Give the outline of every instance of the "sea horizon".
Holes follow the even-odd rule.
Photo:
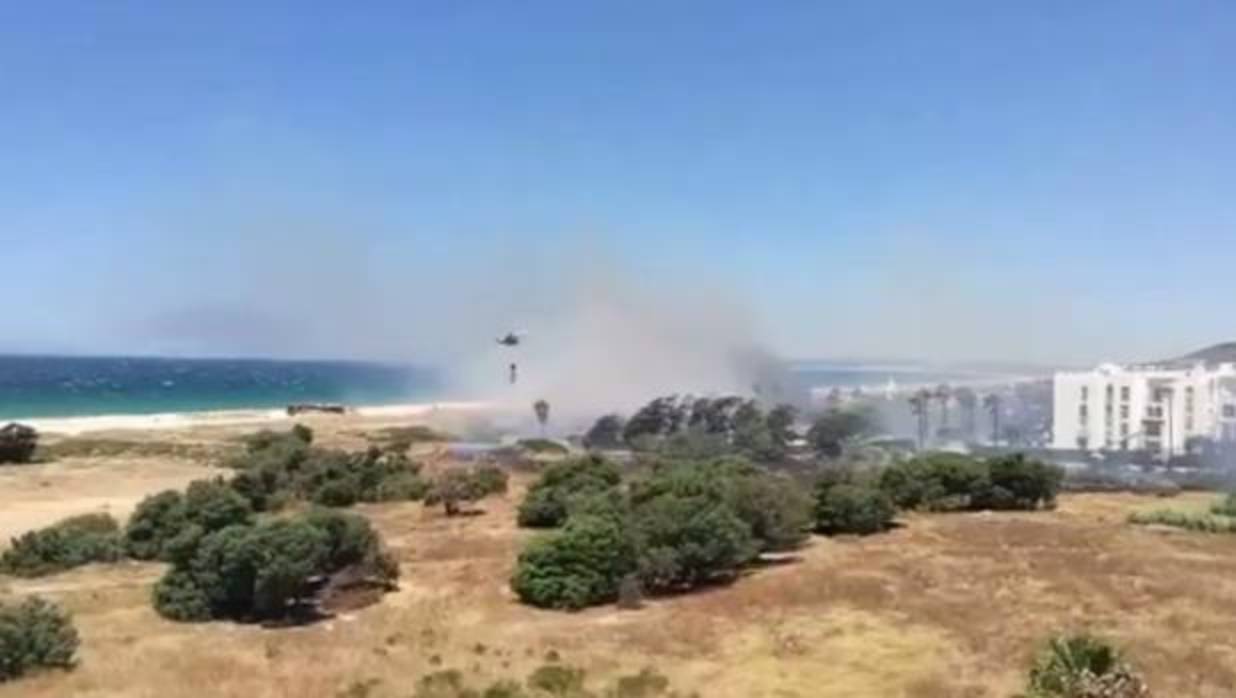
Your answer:
[[[390,361],[350,359],[284,359],[260,357],[96,356],[55,354],[0,354],[0,420],[17,420],[189,414],[282,409],[293,403],[338,403],[356,407],[393,406],[468,399],[467,395],[451,395],[443,379],[444,371],[436,367]],[[1014,379],[1011,374],[920,362],[821,359],[786,362],[786,367],[808,392],[832,389],[880,389],[893,382],[902,386]]]
[[[130,415],[151,415],[282,408],[297,402],[333,402],[370,405],[388,405],[422,401],[437,397],[441,386],[440,375],[432,368],[375,361],[248,358],[193,358],[145,356],[71,356],[47,354],[0,354],[0,420]]]

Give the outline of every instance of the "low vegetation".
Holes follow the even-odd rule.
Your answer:
[[[1229,493],[1221,500],[1215,503],[1211,508],[1211,513],[1217,515],[1223,516],[1236,517],[1236,493]]]
[[[424,496],[425,506],[443,506],[446,516],[456,516],[467,512],[466,505],[473,503],[493,494],[501,494],[507,491],[509,478],[506,472],[497,466],[489,464],[480,464],[468,468],[458,467],[446,470],[431,482]]]
[[[356,590],[390,589],[398,577],[398,568],[382,547],[380,538],[363,517],[329,510],[313,510],[305,514],[263,521],[255,525],[235,524],[172,547],[171,556],[172,567],[156,585],[153,595],[154,606],[161,615],[177,621],[202,621],[221,618],[242,621],[285,621],[308,620],[320,616],[332,593]]]
[[[1088,634],[1053,637],[1036,659],[1030,672],[1026,698],[1149,698],[1150,692],[1145,682],[1114,646]]]
[[[557,441],[551,439],[541,438],[530,438],[528,439],[522,439],[517,442],[517,447],[535,455],[566,455],[569,451],[568,447]]]
[[[383,449],[376,446],[356,452],[314,447],[312,430],[297,424],[291,431],[283,433],[264,431],[247,438],[245,452],[230,461],[229,466],[238,471],[229,485],[248,500],[255,511],[275,511],[292,501],[306,501],[325,506],[344,507],[360,502],[419,500],[428,494],[431,485],[420,476],[420,465],[412,461],[399,449]]]
[[[525,527],[556,527],[562,525],[573,507],[580,501],[606,492],[619,486],[622,478],[618,467],[611,462],[598,456],[591,455],[550,465],[536,482],[529,487],[518,511],[518,524]]]
[[[0,601],[0,683],[19,678],[34,670],[51,668],[66,669],[73,667],[79,643],[78,634],[68,613],[55,604],[35,596],[16,603]]]
[[[849,534],[867,535],[882,532],[892,527],[896,509],[890,497],[878,488],[869,485],[826,479],[822,479],[817,483],[814,512],[816,532],[826,535]]]
[[[0,428],[0,464],[23,464],[31,462],[38,445],[39,436],[36,430],[26,425],[15,423],[10,423]]]
[[[425,425],[409,425],[411,426],[389,427],[377,430],[369,435],[369,441],[387,450],[406,451],[413,446],[425,443],[437,443],[448,442],[456,440],[456,436],[435,429]]]
[[[1144,512],[1135,512],[1129,516],[1129,522],[1138,525],[1157,525],[1208,533],[1236,533],[1236,517],[1203,512],[1191,512],[1167,509]]]
[[[520,519],[527,525],[562,526],[562,530],[535,538],[520,555],[511,586],[524,602],[543,607],[573,609],[618,600],[622,586],[639,585],[626,595],[676,592],[731,579],[763,551],[790,549],[804,541],[811,526],[811,502],[792,482],[739,459],[658,462],[647,477],[623,484],[615,466],[595,456],[556,465],[531,487],[521,509]]]
[[[229,526],[248,525],[253,522],[253,510],[249,500],[220,480],[201,480],[190,483],[184,493],[171,490],[152,495],[141,501],[130,518],[124,533],[124,549],[129,556],[141,560],[171,560],[174,549],[194,546],[203,537]]]
[[[481,689],[472,685],[461,671],[454,669],[442,670],[423,676],[417,681],[413,698],[684,698],[688,696],[672,689],[669,679],[651,668],[645,668],[637,673],[621,676],[597,690],[588,687],[587,675],[583,669],[557,664],[546,664],[537,668],[522,682],[509,679],[498,680]]]
[[[94,562],[111,562],[120,558],[122,553],[118,522],[108,514],[86,514],[65,519],[48,527],[28,532],[12,540],[9,548],[0,555],[0,572],[21,577],[36,577],[57,573]]]
[[[961,454],[937,453],[918,457],[886,468],[880,475],[878,485],[899,508],[936,511],[987,510],[1030,510],[1053,506],[1063,478],[1063,471],[1057,467],[1026,458],[1020,454],[981,459]]]
[[[175,458],[202,461],[212,460],[225,451],[225,449],[196,443],[184,443],[172,441],[140,440],[142,441],[80,436],[68,438],[48,444],[40,449],[41,455],[51,460],[80,457]]]

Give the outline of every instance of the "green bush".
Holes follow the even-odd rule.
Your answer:
[[[973,494],[971,508],[999,510],[1036,510],[1040,505],[1053,506],[1065,474],[1061,468],[1025,458],[1021,453],[989,459],[986,463],[988,491]]]
[[[528,688],[556,697],[572,697],[580,695],[584,690],[585,671],[581,669],[554,664],[547,664],[536,669],[527,679]]]
[[[191,482],[185,490],[184,499],[185,518],[191,523],[198,525],[207,533],[229,526],[251,522],[253,513],[248,501],[224,482],[217,480],[199,480]]]
[[[253,513],[248,499],[221,480],[199,480],[191,483],[184,494],[170,490],[146,497],[138,504],[124,531],[124,549],[131,557],[144,560],[156,559],[170,561],[174,541],[182,547],[191,539],[233,525],[243,525],[251,522]]]
[[[382,550],[379,537],[362,517],[318,510],[292,518],[276,519],[253,525],[233,525],[202,536],[193,550],[175,556],[174,566],[156,586],[153,599],[157,611],[172,620],[193,621],[221,618],[240,620],[275,620],[309,614],[313,609],[313,597],[324,579],[347,569],[351,577],[387,587],[397,578],[398,568]]]
[[[34,456],[38,443],[38,432],[31,427],[16,423],[9,423],[0,429],[0,464],[10,463],[17,464],[29,463]]]
[[[835,458],[841,455],[846,444],[870,433],[875,429],[874,417],[871,413],[859,410],[843,409],[832,409],[815,418],[806,436],[807,441],[820,457]]]
[[[1147,698],[1150,693],[1145,683],[1123,658],[1119,651],[1109,643],[1088,635],[1073,635],[1052,638],[1036,659],[1029,675],[1028,693],[1031,698]]]
[[[122,557],[118,523],[109,514],[87,514],[69,518],[45,528],[28,532],[12,540],[10,546],[0,557],[0,572],[22,577],[34,577],[52,574],[94,562],[112,562]]]
[[[480,500],[489,495],[506,492],[508,485],[508,474],[496,465],[481,465],[470,468],[453,468],[442,473],[432,482],[424,498],[425,506],[442,505],[447,516],[455,516],[463,513],[463,505]]]
[[[969,508],[971,496],[976,492],[986,491],[988,487],[987,473],[981,462],[966,455],[941,453],[922,456],[890,466],[883,471],[879,478],[879,486],[893,501],[896,506],[903,509],[958,510]]]
[[[375,489],[375,501],[381,502],[398,501],[418,501],[423,500],[430,490],[431,483],[415,474],[409,473],[403,473],[390,476],[384,479]]]
[[[179,491],[167,490],[144,498],[138,505],[129,519],[124,532],[124,551],[131,557],[142,560],[165,559],[165,548],[167,541],[175,537],[188,524],[183,497]]]
[[[315,489],[311,494],[311,500],[316,504],[332,507],[344,507],[352,505],[359,499],[359,487],[354,478],[339,478],[324,483]]]
[[[752,534],[751,529],[726,503],[703,496],[683,496],[667,493],[642,503],[632,513],[632,523],[639,550],[639,575],[644,588],[651,592],[685,589],[733,576],[739,568],[755,558],[759,550],[759,543]]]
[[[398,499],[419,499],[425,495],[428,485],[418,481],[420,466],[412,462],[398,449],[371,447],[363,451],[351,452],[333,449],[311,448],[308,441],[292,433],[280,435],[267,432],[250,438],[247,452],[231,464],[238,472],[230,482],[231,488],[246,498],[256,512],[275,510],[291,500],[303,500],[327,506],[343,507],[358,502],[392,501]]]
[[[890,529],[897,510],[888,495],[873,487],[850,484],[838,484],[818,487],[815,511],[815,527],[818,532],[826,535],[847,534],[867,535]]]
[[[1160,525],[1207,533],[1236,533],[1236,517],[1199,513],[1195,513],[1173,510],[1157,510],[1146,512],[1135,512],[1129,516],[1129,522],[1138,525]]]
[[[530,604],[569,609],[614,600],[624,580],[641,592],[664,593],[729,579],[763,551],[790,549],[803,541],[812,525],[811,502],[791,480],[771,474],[740,458],[654,461],[650,475],[623,490],[617,468],[597,457],[554,465],[530,489],[520,511],[522,525],[566,522],[562,535],[536,539],[523,553],[513,583],[518,595]]]
[[[667,460],[656,463],[651,477],[631,484],[631,497],[635,507],[664,494],[686,497],[701,496],[727,507],[748,526],[760,550],[768,551],[792,549],[804,541],[812,525],[812,499],[793,480],[770,472],[742,458],[725,457],[699,461]]]
[[[1063,471],[1058,467],[1027,459],[1021,453],[982,460],[961,454],[937,453],[919,457],[887,467],[880,475],[879,486],[899,508],[938,511],[977,510],[1030,510],[1053,505],[1063,480]]]
[[[726,498],[737,516],[749,525],[752,533],[763,551],[781,551],[795,549],[806,540],[812,527],[812,501],[810,495],[797,483],[789,478],[765,473],[759,473],[735,478]]]
[[[1236,517],[1236,493],[1229,493],[1220,501],[1214,504],[1211,508],[1212,514],[1223,516]]]
[[[72,668],[80,639],[69,614],[56,605],[35,596],[16,603],[0,602],[0,683],[20,677],[32,670],[42,668]]]
[[[591,455],[554,464],[548,467],[537,481],[529,487],[518,512],[518,524],[525,527],[556,527],[565,522],[573,503],[579,499],[602,493],[618,486],[621,481],[621,475],[616,465],[601,457]]]
[[[561,530],[534,539],[519,556],[511,584],[513,589],[522,601],[540,607],[566,609],[578,609],[616,599],[620,581],[637,568],[636,548],[628,533],[619,522],[608,516],[572,516]]]

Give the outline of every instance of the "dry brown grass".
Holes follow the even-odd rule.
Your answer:
[[[1066,496],[1055,512],[906,516],[902,529],[861,539],[814,539],[792,563],[755,570],[731,586],[649,603],[638,612],[601,608],[574,614],[539,611],[516,603],[506,583],[526,533],[512,526],[523,479],[518,478],[510,495],[482,502],[486,515],[453,519],[414,503],[362,506],[384,534],[402,565],[403,586],[377,605],[312,627],[272,630],[226,623],[183,625],[161,620],[150,607],[148,593],[161,567],[134,563],[82,569],[42,580],[0,580],[0,594],[45,593],[74,611],[84,641],[80,666],[73,672],[41,675],[0,687],[0,698],[234,696],[238,698],[335,696],[353,683],[374,680],[374,697],[410,696],[417,676],[439,668],[458,668],[483,680],[524,676],[554,653],[600,680],[653,665],[673,679],[675,686],[712,698],[795,697],[1007,698],[1021,688],[1031,654],[1053,632],[1090,628],[1125,645],[1159,695],[1217,698],[1236,694],[1236,537],[1150,531],[1124,522],[1134,508],[1161,505],[1164,500],[1120,494]],[[92,509],[97,498],[114,502],[192,475],[179,465],[120,461],[44,465],[7,475],[0,493],[0,526],[13,527],[4,513],[37,497],[60,502],[63,514]],[[1205,505],[1205,495],[1183,495],[1179,506]],[[85,469],[90,477],[75,481],[73,468]],[[143,483],[138,474],[163,472]]]

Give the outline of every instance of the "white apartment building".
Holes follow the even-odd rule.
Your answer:
[[[1236,361],[1212,362],[1187,359],[1160,363],[1124,365],[1104,364],[1091,371],[1057,373],[1054,378],[1053,448],[1097,451],[1145,450],[1161,458],[1184,454],[1197,437],[1221,441],[1236,441]]]

